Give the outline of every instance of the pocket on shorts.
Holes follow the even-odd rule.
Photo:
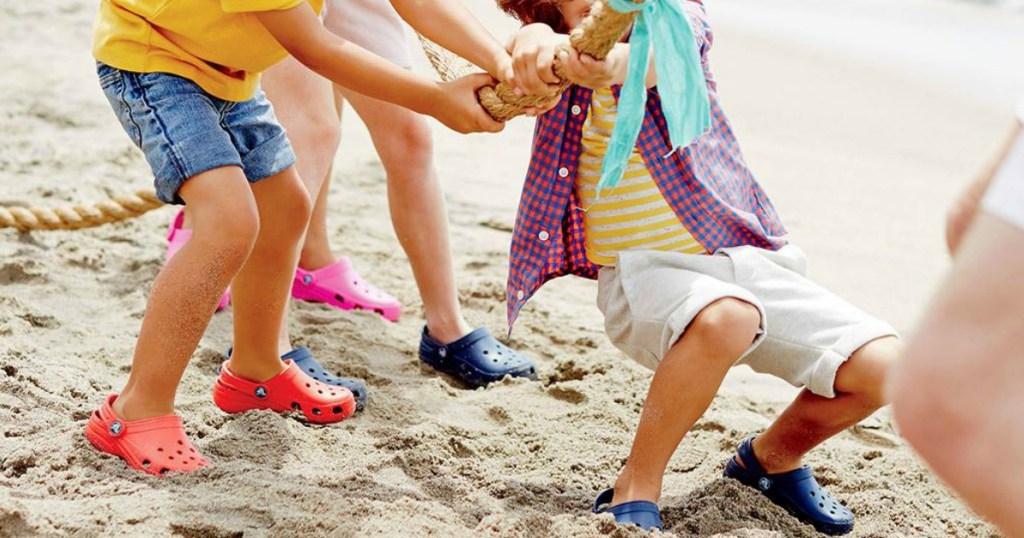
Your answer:
[[[642,329],[635,318],[616,269],[606,267],[601,269],[599,276],[598,296],[597,301],[599,309],[604,316],[605,332],[614,346],[635,361],[651,370],[655,370],[660,362],[658,354],[643,345],[645,341],[650,342],[651,338],[643,338],[638,334]]]
[[[142,136],[140,127],[135,119],[131,104],[127,101],[125,78],[129,74],[118,69],[97,61],[97,73],[100,85],[120,124],[135,146],[142,148]]]
[[[105,91],[106,91],[121,82],[122,72],[119,70],[101,62],[96,63],[97,74],[100,86]]]

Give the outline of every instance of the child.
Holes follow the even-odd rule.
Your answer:
[[[122,457],[132,468],[152,474],[194,470],[211,464],[189,442],[180,419],[172,413],[175,393],[185,367],[229,282],[234,289],[234,348],[213,389],[214,403],[229,414],[258,409],[301,413],[311,423],[333,423],[349,417],[355,408],[352,394],[344,388],[320,383],[291,362],[278,357],[278,332],[311,207],[309,196],[294,169],[294,152],[258,84],[260,73],[289,53],[324,76],[351,89],[431,115],[457,131],[499,131],[503,126],[489,118],[476,102],[475,90],[492,79],[482,74],[443,84],[420,78],[334,36],[323,28],[317,14],[322,1],[286,0],[102,0],[96,25],[94,47],[100,83],[128,135],[144,152],[154,172],[158,196],[167,203],[188,203],[193,221],[192,238],[163,269],[155,281],[139,336],[129,380],[120,395],[110,395],[88,421],[85,435],[99,450]],[[498,76],[508,65],[507,53],[454,2],[424,5],[412,0],[397,0],[410,18],[422,22],[420,30]]]
[[[820,531],[841,535],[853,529],[853,515],[820,487],[801,459],[810,450],[883,406],[883,379],[899,348],[894,330],[805,279],[802,253],[783,238],[785,231],[771,203],[749,171],[716,95],[716,85],[706,62],[712,36],[702,4],[695,1],[682,2],[698,44],[711,106],[711,128],[687,147],[672,151],[660,100],[677,98],[657,93],[657,73],[649,72],[646,117],[621,183],[596,197],[601,164],[616,117],[619,84],[625,79],[629,45],[620,42],[605,61],[554,51],[568,36],[553,33],[577,27],[590,10],[591,0],[498,0],[506,11],[528,24],[510,41],[516,82],[522,90],[541,91],[556,79],[550,68],[556,55],[574,83],[558,105],[538,119],[533,149],[511,247],[508,289],[510,326],[529,297],[547,280],[569,273],[598,280],[598,305],[604,314],[607,334],[620,350],[655,372],[627,463],[612,488],[598,495],[593,511],[612,513],[618,522],[661,529],[658,503],[667,462],[687,432],[706,410],[730,367],[740,362],[804,388],[792,405],[763,433],[744,442],[725,468],[725,475],[754,488]]]

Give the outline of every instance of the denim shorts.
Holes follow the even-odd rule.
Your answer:
[[[166,73],[139,73],[123,71],[101,63],[96,63],[100,84],[121,124],[131,139],[143,152],[152,169],[158,198],[166,203],[185,204],[177,192],[188,179],[208,170],[228,166],[240,166],[250,184],[274,175],[294,165],[296,158],[282,126],[278,123],[271,105],[260,88],[254,97],[244,102],[227,101],[212,96],[190,80]]]

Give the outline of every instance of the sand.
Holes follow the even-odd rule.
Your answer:
[[[330,369],[367,379],[372,391],[367,411],[340,425],[323,428],[266,412],[227,417],[209,401],[214,374],[230,341],[230,312],[216,316],[183,379],[178,404],[190,435],[217,466],[188,476],[146,478],[92,449],[81,435],[87,414],[124,381],[150,284],[161,266],[169,208],[124,224],[75,233],[0,234],[0,536],[345,536],[624,537],[644,534],[586,513],[596,492],[610,485],[626,454],[651,375],[619,354],[603,336],[592,283],[568,278],[546,287],[525,310],[510,343],[539,357],[540,381],[506,381],[484,390],[467,390],[449,379],[421,371],[416,356],[422,306],[387,218],[383,173],[362,128],[349,118],[331,197],[333,243],[378,284],[396,294],[407,308],[401,323],[312,304],[295,304],[290,319],[297,342],[310,346]],[[944,207],[983,162],[1008,124],[1007,103],[973,97],[944,82],[905,76],[896,66],[754,29],[723,15],[714,52],[723,99],[752,163],[800,244],[810,255],[814,277],[866,309],[909,331],[948,264],[941,243]],[[94,1],[0,2],[0,205],[51,205],[99,199],[147,185],[149,176],[144,160],[123,135],[97,86],[88,52]],[[720,478],[722,463],[743,438],[766,426],[796,392],[780,382],[737,369],[671,463],[662,503],[668,535],[682,537],[780,538],[816,535],[754,492]],[[518,119],[499,137],[461,137],[437,130],[438,165],[448,190],[458,278],[467,318],[502,334],[508,246],[532,125]],[[883,411],[808,456],[822,481],[859,516],[854,537],[985,537],[998,535],[963,507],[914,459]],[[934,18],[987,28],[1004,23],[984,10],[936,5]],[[512,23],[477,5],[488,24],[503,37]]]

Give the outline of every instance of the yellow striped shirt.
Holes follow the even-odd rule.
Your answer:
[[[586,235],[586,254],[591,262],[600,265],[614,265],[617,252],[625,250],[647,250],[670,251],[692,254],[705,254],[705,250],[688,231],[663,196],[646,166],[638,149],[634,148],[622,179],[614,189],[603,189],[600,200],[596,200],[596,187],[599,181],[602,163],[615,122],[617,104],[610,88],[594,91],[589,114],[583,128],[582,149],[576,183],[576,189],[584,208],[584,224]]]

